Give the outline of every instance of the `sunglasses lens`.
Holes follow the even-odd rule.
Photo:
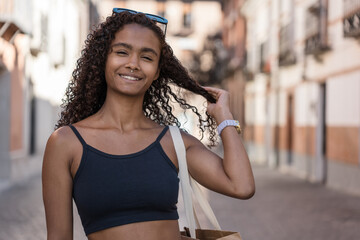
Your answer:
[[[145,14],[147,17],[151,19],[156,21],[157,22],[165,24],[169,23],[168,22],[168,20],[162,17],[155,15],[149,14]]]
[[[161,29],[165,34],[166,30],[166,26],[167,28],[166,24],[161,23],[157,22],[156,25],[161,28]]]

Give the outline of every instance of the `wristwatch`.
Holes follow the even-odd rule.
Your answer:
[[[221,133],[225,127],[230,126],[234,126],[236,129],[239,135],[242,132],[241,127],[239,121],[235,120],[225,120],[219,124],[217,128],[218,134],[221,135]]]

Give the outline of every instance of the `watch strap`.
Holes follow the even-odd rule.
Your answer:
[[[239,134],[241,133],[241,129],[239,121],[235,120],[225,120],[219,124],[217,128],[218,134],[221,135],[221,133],[225,127],[230,126],[234,126]]]

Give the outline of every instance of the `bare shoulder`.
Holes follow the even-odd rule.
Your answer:
[[[63,126],[53,132],[50,136],[47,143],[47,146],[54,147],[61,147],[67,145],[67,146],[71,145],[70,142],[73,141],[75,136],[73,132],[69,127],[65,126]]]
[[[52,160],[56,157],[54,156],[62,156],[61,160],[62,159],[64,159],[71,160],[71,156],[73,155],[74,146],[75,146],[77,142],[77,138],[70,128],[71,127],[63,126],[53,132],[50,136],[47,142],[44,156],[44,160],[47,157],[51,157]]]

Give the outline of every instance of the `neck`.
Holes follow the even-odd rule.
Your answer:
[[[145,125],[149,120],[144,114],[142,109],[143,101],[143,96],[141,97],[137,96],[135,97],[111,94],[108,94],[105,101],[103,105],[96,115],[103,122],[107,125],[123,130],[128,130],[141,127]]]

